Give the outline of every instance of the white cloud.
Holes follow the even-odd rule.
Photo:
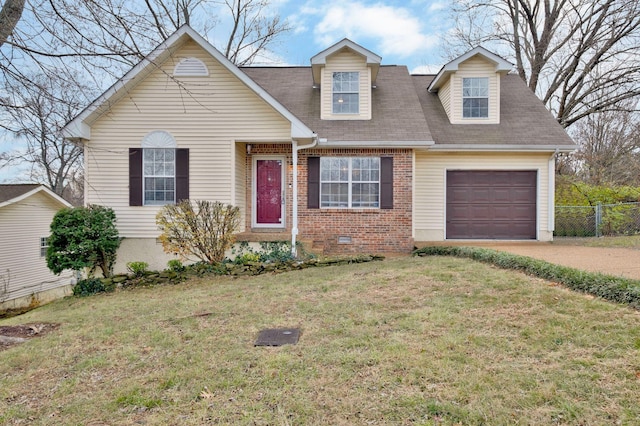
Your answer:
[[[411,75],[412,74],[437,74],[442,67],[443,66],[433,65],[420,65],[410,70]]]
[[[448,8],[450,3],[446,2],[440,1],[435,1],[433,2],[432,2],[428,9],[429,12],[437,12],[442,11]]]
[[[373,50],[382,56],[389,55],[400,57],[407,57],[435,46],[438,42],[438,36],[427,34],[422,27],[423,20],[413,14],[407,8],[390,6],[380,3],[368,4],[358,1],[349,3],[334,1],[324,5],[321,11],[307,8],[306,12],[310,14],[321,14],[319,23],[315,25],[314,32],[318,47],[326,47],[346,37],[359,44],[372,45],[364,40],[373,40]]]

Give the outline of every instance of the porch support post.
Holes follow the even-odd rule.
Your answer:
[[[313,142],[309,145],[298,146],[297,140],[292,139],[292,210],[291,249],[291,253],[293,257],[297,256],[296,239],[299,232],[298,227],[298,151],[304,149],[313,148],[317,143],[317,137],[313,137]]]

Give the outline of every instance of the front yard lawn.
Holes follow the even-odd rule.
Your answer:
[[[185,425],[218,424],[327,424],[338,425],[383,424],[465,425],[540,424],[635,424],[640,416],[640,312],[570,291],[550,282],[464,259],[444,257],[407,257],[371,263],[323,268],[252,277],[214,277],[190,280],[182,284],[133,289],[84,298],[69,298],[0,322],[0,326],[23,323],[60,323],[53,332],[0,352],[0,424]],[[259,330],[280,327],[301,328],[299,344],[276,347],[253,347]]]

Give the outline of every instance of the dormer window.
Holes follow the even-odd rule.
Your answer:
[[[489,118],[489,78],[477,78],[463,78],[463,118]]]
[[[359,72],[333,72],[332,97],[332,106],[333,104],[332,112],[335,114],[359,114]]]

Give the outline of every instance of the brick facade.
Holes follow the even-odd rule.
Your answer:
[[[412,227],[412,171],[413,155],[410,149],[312,149],[299,151],[298,168],[298,218],[299,240],[313,241],[314,248],[322,250],[325,254],[360,253],[409,252],[413,248]],[[357,209],[339,208],[308,209],[307,204],[307,160],[309,156],[357,157],[368,156],[393,157],[393,209],[361,208]],[[252,157],[261,156],[280,155],[286,158],[286,208],[285,229],[290,233],[292,218],[292,163],[291,144],[265,144],[253,146],[251,155],[247,159],[247,211],[250,212],[252,207]],[[251,215],[247,214],[246,228],[251,230]],[[339,242],[340,237],[345,240],[351,242]]]

